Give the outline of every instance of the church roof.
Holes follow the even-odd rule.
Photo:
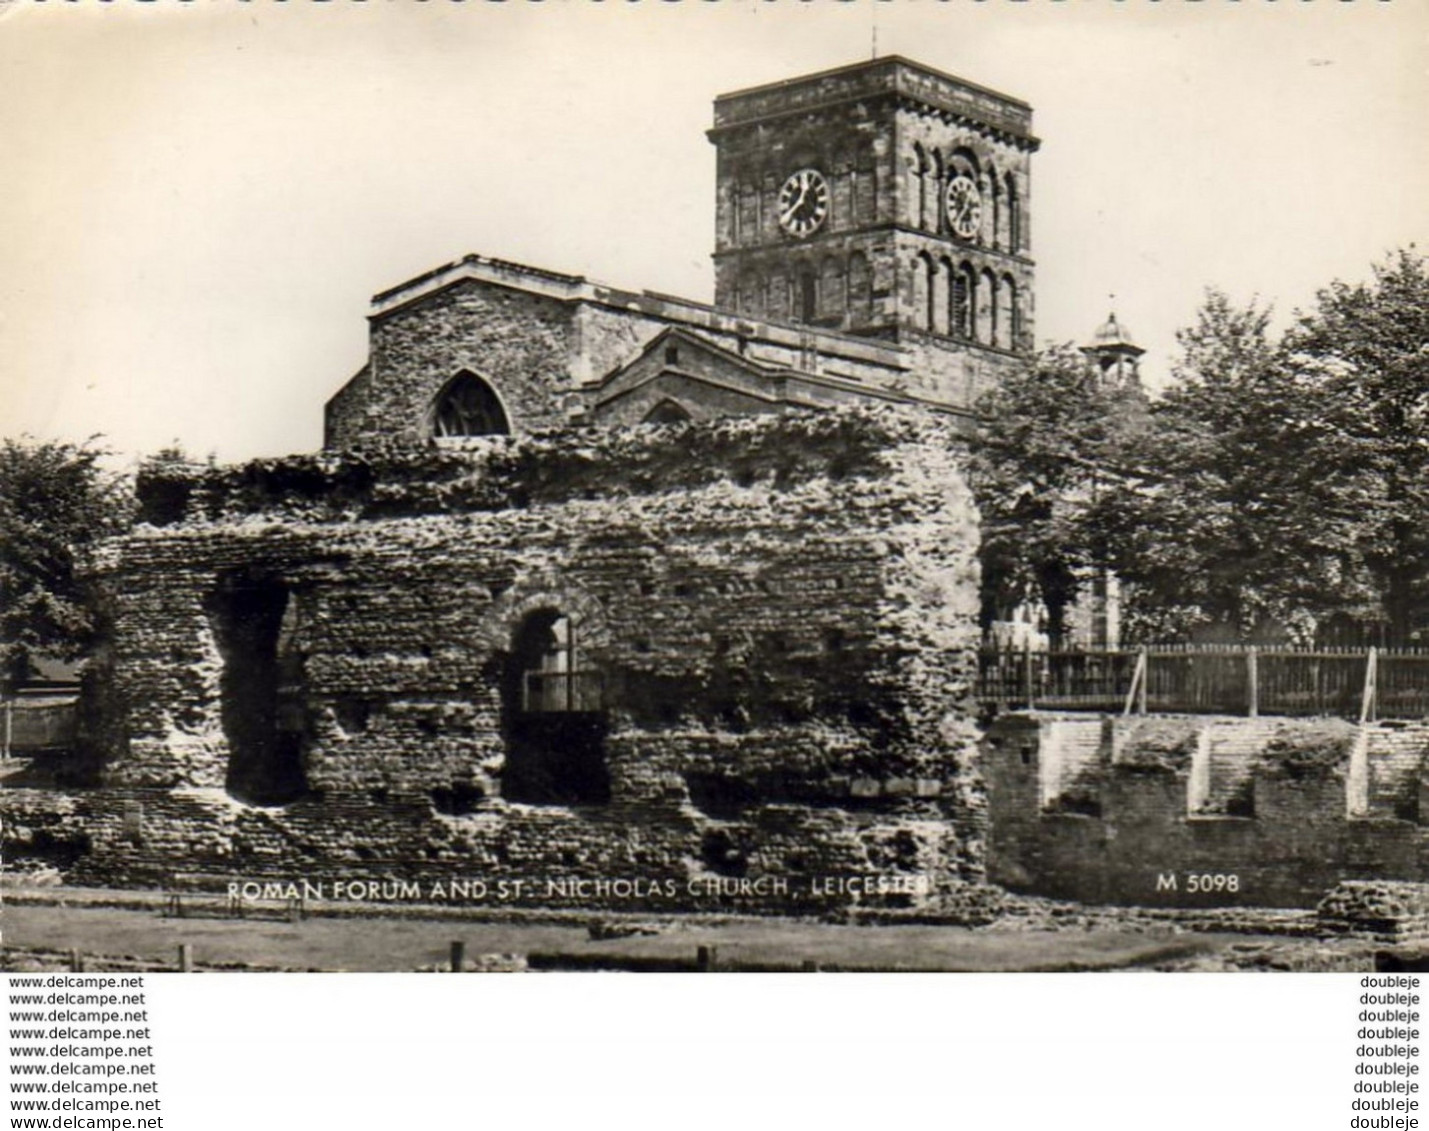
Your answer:
[[[826,373],[812,372],[759,360],[729,349],[686,327],[668,327],[642,347],[637,354],[585,388],[592,394],[592,410],[597,417],[613,403],[650,385],[670,390],[676,403],[683,406],[694,386],[719,390],[752,403],[821,409],[852,401],[924,406],[946,411],[947,406],[934,405],[894,385],[878,387]]]

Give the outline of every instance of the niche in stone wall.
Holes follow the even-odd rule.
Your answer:
[[[603,804],[610,800],[610,780],[603,746],[608,727],[599,673],[582,665],[577,622],[557,609],[546,608],[527,613],[515,631],[502,679],[502,730],[507,750],[502,779],[502,795],[507,800],[532,804]]]
[[[239,571],[221,575],[206,604],[211,627],[222,660],[221,689],[221,719],[229,750],[225,787],[231,796],[248,804],[281,805],[297,799],[309,791],[303,765],[306,714],[302,701],[302,658],[296,647],[297,607],[288,586],[276,577]]]

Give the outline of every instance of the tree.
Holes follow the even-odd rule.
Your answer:
[[[1049,636],[1056,647],[1065,637],[1067,611],[1094,570],[1106,560],[1100,530],[1089,521],[1100,492],[1116,479],[1123,455],[1144,423],[1146,404],[1142,390],[1105,382],[1075,347],[1065,343],[1045,350],[977,402],[980,424],[974,439],[971,478],[982,517],[983,614],[985,627],[1001,611],[1031,600],[1039,600],[1047,612]]]
[[[14,686],[32,674],[34,658],[44,654],[76,659],[92,641],[98,622],[94,599],[79,567],[95,543],[126,528],[132,510],[125,482],[101,468],[104,451],[94,446],[94,439],[83,444],[6,439],[0,445],[0,686]]]
[[[1270,311],[1254,304],[1238,309],[1220,292],[1210,290],[1194,324],[1178,334],[1177,384],[1155,405],[1134,462],[1142,474],[1103,499],[1092,523],[1100,526],[1117,572],[1132,585],[1131,620],[1143,635],[1181,635],[1206,622],[1241,637],[1253,637],[1271,621],[1308,640],[1332,617],[1378,628],[1379,639],[1403,640],[1429,624],[1429,285],[1422,259],[1409,250],[1376,268],[1372,284],[1333,283],[1279,342],[1269,333]]]
[[[1356,549],[1377,594],[1382,618],[1390,641],[1419,640],[1429,626],[1429,274],[1424,257],[1412,247],[1398,251],[1374,267],[1372,283],[1352,284],[1337,281],[1318,293],[1315,306],[1286,335],[1285,350],[1293,365],[1313,378],[1325,401],[1334,405],[1337,444],[1355,461]]]
[[[1350,504],[1360,486],[1351,449],[1338,441],[1338,409],[1319,384],[1291,365],[1269,332],[1270,309],[1253,304],[1237,309],[1223,293],[1210,290],[1193,325],[1178,333],[1180,356],[1172,369],[1177,382],[1153,407],[1136,449],[1128,455],[1138,472],[1102,498],[1094,523],[1100,527],[1112,564],[1129,587],[1128,629],[1143,636],[1178,637],[1207,622],[1235,635],[1251,635],[1267,622],[1296,626],[1345,604],[1360,573],[1352,534],[1358,509]]]
[[[1390,643],[1429,635],[1429,276],[1424,259],[1412,249],[1394,253],[1365,284],[1332,283],[1279,340],[1271,332],[1271,310],[1254,302],[1239,308],[1219,291],[1209,290],[1194,322],[1179,333],[1174,387],[1149,407],[1125,390],[1101,386],[1068,347],[1049,352],[978,404],[985,418],[975,445],[973,477],[984,519],[985,612],[1036,597],[1047,607],[1053,639],[1060,638],[1066,607],[1096,567],[1109,564],[1125,583],[1124,626],[1132,638],[1183,638],[1205,625],[1238,638],[1254,638],[1272,624],[1308,641],[1331,619],[1344,619]]]

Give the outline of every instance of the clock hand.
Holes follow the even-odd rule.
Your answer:
[[[807,197],[808,189],[806,184],[801,184],[799,196],[793,205],[790,211],[791,217],[802,215],[805,201]]]

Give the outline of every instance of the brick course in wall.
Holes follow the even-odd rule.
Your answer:
[[[672,881],[678,892],[644,906],[718,905],[721,897],[692,895],[691,882],[784,877],[779,895],[736,904],[785,911],[861,898],[816,893],[813,877],[915,875],[929,889],[981,876],[984,824],[970,696],[977,631],[976,519],[949,430],[926,418],[890,411],[848,410],[667,428],[472,441],[461,449],[295,457],[232,468],[155,470],[142,485],[148,523],[109,548],[101,574],[113,601],[105,743],[97,787],[71,799],[83,809],[87,847],[75,874],[100,883],[153,883],[181,871],[230,876],[523,877],[533,884],[564,876]],[[510,657],[522,619],[539,609],[557,609],[577,624],[580,668],[598,673],[603,689],[601,753],[609,800],[540,805],[509,800]],[[232,700],[270,678],[275,734],[297,745],[301,781],[276,803],[234,793],[235,719]],[[251,673],[263,615],[280,636],[272,678]],[[282,592],[270,612],[223,626],[235,603]]]

